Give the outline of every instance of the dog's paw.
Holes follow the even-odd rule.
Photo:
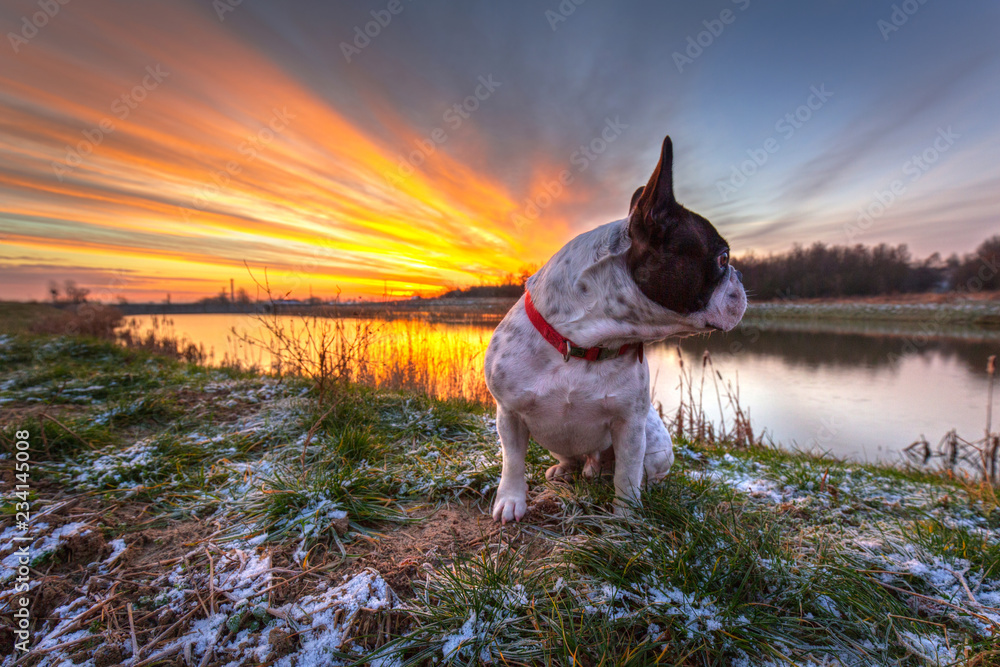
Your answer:
[[[559,464],[555,464],[546,470],[545,476],[548,481],[564,480],[572,476],[576,469]]]
[[[616,497],[612,503],[612,512],[615,517],[629,521],[642,521],[641,517],[638,512],[642,507],[642,502],[638,497],[626,499]]]
[[[660,482],[666,477],[674,462],[674,457],[672,448],[668,448],[651,454],[646,455],[644,463],[647,484],[654,484]]]
[[[636,499],[629,502],[624,502],[616,498],[613,504],[613,514],[615,517],[630,520],[636,520],[637,518],[636,510],[641,506],[641,503]]]
[[[523,490],[518,492],[499,492],[495,500],[492,513],[494,520],[504,524],[510,521],[520,521],[524,516],[527,510],[526,494]]]

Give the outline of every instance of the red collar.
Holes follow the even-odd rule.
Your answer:
[[[525,310],[528,317],[536,329],[559,353],[563,355],[564,361],[568,361],[571,356],[589,361],[598,361],[621,356],[634,348],[637,352],[637,359],[640,363],[643,359],[643,346],[642,342],[626,344],[617,349],[596,346],[588,348],[584,348],[576,345],[553,328],[538,311],[534,305],[530,293],[526,289],[525,294]]]

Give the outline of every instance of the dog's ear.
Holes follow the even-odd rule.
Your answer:
[[[678,205],[674,197],[672,171],[673,155],[672,141],[669,135],[663,141],[660,159],[647,184],[643,189],[634,205],[642,208],[645,213],[652,214],[666,212]]]
[[[632,201],[630,201],[628,205],[628,209],[629,215],[632,215],[632,211],[634,211],[636,202],[638,202],[640,197],[642,196],[642,191],[646,189],[640,185],[636,191],[632,193]]]
[[[636,206],[638,200],[642,194],[644,190],[644,186],[640,186],[634,193],[631,198],[629,209],[629,215],[633,212]]]

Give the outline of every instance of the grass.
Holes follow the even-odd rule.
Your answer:
[[[4,315],[0,319],[0,334],[24,333],[28,332],[31,326],[42,320],[49,318],[59,317],[63,312],[51,305],[37,303],[15,302],[0,302],[0,312]]]
[[[427,581],[414,612],[419,627],[382,648],[382,654],[403,656],[403,664],[421,664],[434,655],[459,665],[506,661],[533,664],[639,665],[662,664],[722,665],[739,664],[819,664],[826,658],[841,664],[892,664],[904,657],[906,637],[926,635],[927,623],[948,624],[948,614],[940,613],[916,620],[908,599],[875,582],[864,561],[850,551],[825,548],[823,540],[802,541],[774,519],[774,513],[727,487],[684,477],[674,477],[645,495],[643,504],[628,521],[615,518],[594,506],[573,535],[559,540],[555,558],[530,559],[527,549],[484,550]],[[984,638],[971,640],[969,650],[984,650],[990,643]]]
[[[951,302],[927,303],[868,303],[863,301],[827,302],[800,302],[790,301],[753,304],[747,311],[746,326],[758,326],[768,323],[778,323],[788,320],[825,320],[848,321],[915,323],[926,323],[930,318],[939,325],[960,325],[996,329],[1000,324],[1000,301],[993,299],[961,299]]]
[[[51,664],[84,664],[88,645],[108,647],[111,663],[125,663],[132,653],[127,599],[152,601],[132,611],[142,659],[165,662],[190,651],[203,664],[290,664],[292,660],[365,664],[698,665],[906,665],[989,664],[1000,627],[1000,512],[990,496],[948,476],[845,462],[753,444],[747,432],[735,435],[741,446],[705,437],[708,430],[694,419],[693,439],[677,438],[675,470],[624,518],[611,514],[613,491],[609,479],[548,485],[543,478],[549,455],[532,443],[528,453],[530,508],[526,523],[498,528],[485,517],[499,476],[497,438],[489,411],[477,402],[438,399],[392,388],[342,383],[319,403],[316,386],[303,378],[263,376],[234,369],[208,368],[94,340],[17,333],[0,336],[0,437],[9,453],[17,429],[31,432],[33,512],[50,512],[35,528],[39,552],[63,554],[37,566],[47,588],[64,579],[72,585],[47,592],[35,617],[32,637]],[[5,499],[0,530],[11,529],[14,506]],[[12,478],[13,459],[0,459],[5,481]],[[441,507],[463,518],[459,524],[445,524]],[[82,629],[69,630],[58,621],[79,617]],[[11,596],[0,595],[0,614],[8,615]],[[126,555],[108,562],[117,539]]]

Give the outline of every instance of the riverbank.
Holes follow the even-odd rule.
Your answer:
[[[785,302],[753,303],[748,310],[745,319],[753,322],[786,321],[845,322],[894,323],[923,325],[927,328],[971,327],[985,330],[1000,329],[1000,299],[987,299],[885,301],[887,300]]]
[[[278,313],[284,315],[380,319],[417,318],[432,322],[465,323],[498,323],[516,300],[494,297],[411,299],[395,301],[372,301],[336,304],[310,304],[285,301],[249,303],[191,303],[187,304],[127,303],[115,306],[126,316],[145,315]]]
[[[965,327],[984,332],[1000,332],[1000,292],[982,292],[965,294],[941,293],[890,295],[863,298],[826,300],[818,299],[800,299],[771,302],[750,302],[744,321],[756,327],[800,327],[806,322],[817,328],[833,329],[838,326],[864,323],[891,331],[893,325],[939,329],[949,332]],[[202,303],[183,304],[127,303],[115,306],[125,315],[217,314],[275,312],[282,314],[327,317],[382,319],[410,318],[443,323],[497,324],[517,300],[499,297],[459,298],[413,299],[395,301],[313,305],[286,302],[250,304]],[[10,308],[20,312],[38,309],[59,310],[45,304],[9,304],[2,304],[5,313]]]
[[[0,432],[4,489],[15,489],[15,444],[27,430],[30,460],[27,501],[5,492],[0,547],[0,642],[7,666],[15,663],[12,588],[19,576],[13,538],[26,535],[32,543],[29,572],[31,665],[193,664],[212,665],[404,664],[446,663],[609,664],[861,665],[992,664],[1000,621],[1000,511],[991,491],[940,476],[780,452],[678,442],[676,466],[665,482],[645,491],[643,507],[626,520],[611,516],[611,480],[545,483],[548,454],[533,445],[528,456],[530,503],[526,523],[500,528],[486,514],[500,473],[497,438],[490,414],[469,404],[344,385],[322,406],[309,382],[192,365],[94,340],[13,333],[0,336]],[[13,522],[17,502],[28,502],[34,520],[24,532]]]

